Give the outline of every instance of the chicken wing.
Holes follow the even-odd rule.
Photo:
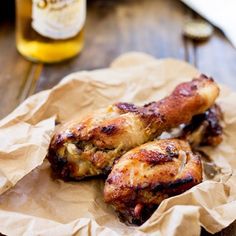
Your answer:
[[[164,131],[166,131],[183,123],[188,123],[194,115],[199,114],[205,111],[214,104],[214,102],[219,93],[219,89],[213,79],[201,75],[189,82],[179,84],[169,96],[157,102],[153,102],[140,107],[127,103],[118,103],[96,113],[88,116],[84,119],[71,121],[63,125],[61,129],[52,138],[47,157],[50,162],[53,169],[57,176],[66,180],[71,179],[79,180],[85,177],[104,174],[108,174],[115,160],[131,149],[153,139],[158,136]]]
[[[161,140],[150,142],[133,149],[121,157],[114,165],[106,181],[104,191],[104,196],[105,202],[111,204],[119,214],[121,219],[129,223],[140,224],[150,217],[150,216],[162,201],[167,198],[181,193],[189,189],[202,181],[202,170],[200,157],[192,152],[189,145],[186,141],[175,139],[164,139]]]

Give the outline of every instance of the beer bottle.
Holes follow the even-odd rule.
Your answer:
[[[84,40],[83,33],[84,26],[86,15],[86,0],[16,0],[16,44],[19,52],[28,59],[39,62],[50,63],[59,62],[77,55],[82,49]]]

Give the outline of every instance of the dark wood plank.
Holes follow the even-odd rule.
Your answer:
[[[23,102],[26,98],[35,93],[35,90],[39,79],[43,68],[43,64],[31,64],[30,68],[29,68],[28,72],[25,76],[24,82],[22,84],[21,88],[20,88],[18,96],[17,96],[19,103]]]
[[[6,115],[10,112],[19,104],[21,95],[21,91],[24,87],[24,82],[29,71],[31,67],[31,63],[25,60],[17,53],[15,48],[14,31],[14,24],[7,22],[1,22],[0,27],[1,28],[0,35],[0,49],[1,53],[0,62],[1,67],[0,74],[0,94],[2,94],[0,102],[0,116],[1,118]]]
[[[183,8],[181,3],[178,1],[167,0],[163,1],[155,0],[148,0],[144,1],[130,0],[116,1],[92,0],[88,2],[88,15],[86,25],[86,34],[85,47],[80,56],[65,63],[51,66],[45,66],[36,90],[38,91],[49,88],[59,82],[62,77],[72,72],[80,70],[100,68],[109,66],[112,60],[122,53],[129,51],[140,51],[148,53],[158,58],[171,57],[178,58],[183,60],[187,57],[185,49],[188,51],[192,45],[188,44],[188,49],[184,48],[185,43],[181,37],[182,27],[185,21],[186,14],[191,11],[187,8]]]
[[[33,64],[22,57],[18,54],[15,46],[14,17],[14,0],[7,1],[2,1],[0,4],[0,49],[1,53],[0,62],[1,67],[0,74],[0,93],[2,94],[0,102],[0,118],[2,118],[9,113],[20,103],[27,97],[35,92],[35,88],[40,69],[42,66]]]
[[[236,89],[236,80],[235,82],[236,68],[235,64],[236,62],[236,50],[230,43],[223,35],[220,31],[216,29],[214,34],[212,38],[207,43],[199,44],[197,47],[196,52],[197,62],[197,66],[201,71],[214,77],[218,82],[223,83],[229,86],[234,89]]]

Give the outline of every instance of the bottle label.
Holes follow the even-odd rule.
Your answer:
[[[86,0],[32,0],[32,26],[35,31],[44,36],[53,39],[65,39],[70,38],[76,35],[82,28],[85,22],[86,14]]]

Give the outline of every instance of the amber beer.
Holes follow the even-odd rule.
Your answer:
[[[34,61],[49,63],[59,62],[63,60],[68,59],[78,54],[82,49],[84,40],[83,31],[86,15],[86,0],[16,0],[16,43],[18,51],[27,58]]]

